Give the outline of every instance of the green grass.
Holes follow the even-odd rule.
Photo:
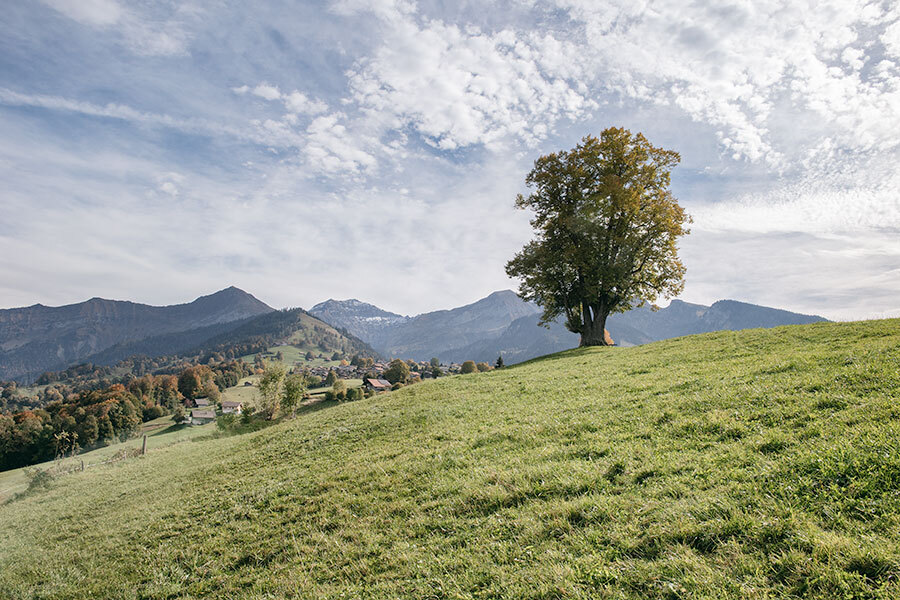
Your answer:
[[[321,399],[327,391],[331,391],[332,387],[323,385],[308,390],[312,399]],[[346,389],[352,389],[362,387],[363,381],[362,379],[343,379]]]
[[[229,401],[243,402],[246,406],[252,406],[258,404],[258,386],[259,376],[250,376],[240,380],[236,386],[223,390],[220,396],[220,402]],[[244,384],[247,382],[252,383],[251,387]]]
[[[306,360],[306,354],[310,349],[317,357],[322,351],[314,346],[304,346],[302,349],[292,345],[279,345],[270,347],[267,351],[273,354],[263,356],[264,360],[269,364],[278,362],[287,369],[293,368],[295,365],[299,365],[310,368],[320,366],[334,367],[339,365],[341,361],[334,361],[327,359],[315,358],[311,360]],[[255,360],[257,354],[250,354],[240,357],[246,362],[252,364]],[[279,361],[273,356],[280,351],[283,358]],[[330,357],[334,352],[325,352],[323,353]]]
[[[138,458],[53,480],[50,489],[0,507],[0,598],[898,598],[900,592],[900,320],[707,334],[631,348],[578,349],[494,372],[438,379],[363,401],[323,407],[256,433],[162,448]]]
[[[69,470],[79,466],[82,460],[89,466],[108,460],[123,450],[131,448],[140,448],[143,442],[142,435],[148,435],[147,450],[153,450],[173,444],[211,436],[215,434],[215,425],[197,426],[181,426],[174,423],[171,414],[143,423],[137,437],[80,454],[73,458],[68,458],[61,461],[51,461],[27,467],[0,472],[0,502],[6,501],[27,488],[28,480],[25,469],[60,470]]]

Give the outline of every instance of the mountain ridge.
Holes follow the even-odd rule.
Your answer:
[[[508,365],[577,346],[580,337],[568,331],[558,320],[545,327],[538,326],[541,310],[537,305],[523,301],[513,290],[498,290],[475,302],[456,308],[423,313],[396,325],[384,324],[373,332],[361,332],[360,338],[385,355],[425,361],[433,356],[447,362],[470,360],[493,362],[500,354]],[[733,330],[827,321],[818,315],[806,315],[729,299],[719,300],[709,306],[673,299],[668,306],[655,310],[647,305],[610,316],[606,327],[617,345],[630,346],[681,336],[729,329]],[[330,300],[313,307],[310,312],[335,327],[347,327],[341,316],[341,301]],[[379,307],[353,299],[371,310],[393,314]],[[328,314],[316,312],[316,308],[330,302]]]
[[[126,300],[112,300],[95,297],[80,303],[51,307],[38,304],[23,308],[0,309],[0,379],[32,377],[42,372],[66,368],[117,345],[126,345],[156,336],[209,328],[220,331],[233,323],[274,311],[274,309],[243,290],[232,286],[185,303],[165,306],[154,306]]]

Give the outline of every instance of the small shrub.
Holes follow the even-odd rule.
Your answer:
[[[49,471],[44,470],[37,468],[32,469],[25,469],[24,472],[28,481],[28,486],[25,493],[29,493],[48,488],[53,478]]]

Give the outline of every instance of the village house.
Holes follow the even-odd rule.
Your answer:
[[[230,401],[226,400],[221,402],[222,412],[224,414],[241,414],[243,409],[242,406],[242,402],[234,401]]]
[[[195,404],[198,408],[203,407],[208,407],[210,406],[210,402],[208,398],[199,398],[195,400]]]
[[[193,409],[191,412],[191,425],[203,425],[215,421],[216,418],[215,411],[210,409]]]
[[[379,379],[367,378],[364,382],[363,387],[367,390],[371,390],[377,392],[390,391],[392,384],[388,381],[383,379]]]

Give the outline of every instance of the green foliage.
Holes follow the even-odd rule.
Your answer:
[[[260,377],[258,385],[258,393],[259,409],[264,418],[271,420],[278,411],[284,394],[285,369],[278,364],[272,364],[267,367]]]
[[[303,376],[296,374],[291,374],[286,376],[284,383],[282,405],[284,409],[291,411],[291,415],[295,414],[297,406],[299,405],[307,391],[306,380]]]
[[[521,280],[519,294],[524,299],[534,301],[543,307],[542,323],[549,323],[564,314],[569,330],[581,334],[581,345],[610,345],[605,333],[606,318],[610,313],[623,312],[637,304],[677,295],[683,288],[684,267],[677,255],[677,239],[688,232],[684,225],[690,220],[669,190],[671,169],[681,160],[678,153],[655,147],[640,133],[633,135],[626,129],[608,128],[598,137],[586,136],[574,149],[539,157],[525,181],[534,191],[526,197],[518,195],[516,207],[533,211],[532,225],[536,231],[536,239],[528,243],[506,266],[507,275]]]
[[[400,359],[393,359],[385,370],[382,375],[384,379],[385,379],[393,384],[400,383],[404,383],[408,380],[410,373],[409,365],[404,361]]]
[[[430,366],[433,368],[438,368],[440,365],[440,360],[436,357],[434,357],[430,359]]]
[[[224,597],[381,598],[851,598],[885,600],[900,597],[900,407],[900,320],[827,324],[691,336],[633,348],[581,348],[473,377],[443,378],[358,402],[322,406],[259,432],[175,445],[137,460],[58,477],[47,491],[0,507],[0,590],[9,598],[126,598]]]
[[[460,373],[463,374],[469,374],[478,372],[478,368],[474,361],[469,360],[462,363]]]
[[[495,368],[499,369],[504,367],[504,363],[502,355],[499,355],[495,363]]]
[[[333,386],[335,382],[339,380],[337,373],[332,369],[328,371],[328,372],[324,381],[325,386]]]
[[[486,362],[479,362],[475,364],[478,371],[479,372],[486,372],[492,370],[492,367]]]

